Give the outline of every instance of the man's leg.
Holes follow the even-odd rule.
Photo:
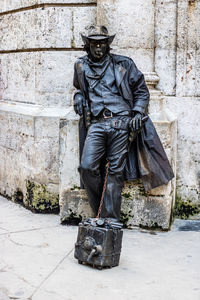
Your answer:
[[[105,153],[105,134],[104,129],[102,124],[96,123],[90,126],[84,146],[83,152],[81,160],[81,164],[79,168],[81,178],[87,193],[89,202],[91,206],[95,213],[97,213],[99,207],[102,191],[103,184],[102,179],[100,172],[100,166],[101,160]]]
[[[101,217],[108,218],[114,218],[118,220],[120,219],[121,199],[121,192],[124,185],[124,178],[123,171],[126,163],[126,159],[128,148],[128,131],[116,129],[111,128],[111,131],[108,138],[107,151],[107,156],[109,163],[109,173],[107,183],[106,192],[105,190],[104,200],[101,213]]]

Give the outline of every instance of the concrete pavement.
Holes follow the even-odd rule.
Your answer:
[[[0,197],[0,300],[13,299],[52,300],[88,300],[93,299],[110,300],[114,299],[125,300],[200,300],[200,221],[188,221],[176,220],[170,232],[157,232],[138,229],[124,230],[123,245],[120,263],[119,267],[100,271],[77,263],[73,256],[74,246],[77,234],[77,227],[60,225],[58,215],[48,215],[34,214],[19,205]]]

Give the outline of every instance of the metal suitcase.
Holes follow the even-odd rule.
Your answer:
[[[123,231],[122,230],[122,224],[116,222],[114,223],[107,222],[103,219],[89,219],[79,224],[77,241],[75,245],[75,251],[74,255],[80,264],[85,263],[91,265],[96,268],[101,269],[105,267],[111,267],[118,266],[120,257],[122,242]]]

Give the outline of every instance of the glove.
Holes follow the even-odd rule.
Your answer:
[[[74,96],[74,110],[77,115],[78,113],[80,117],[81,116],[83,115],[83,102],[84,98],[82,94],[80,93],[76,93]]]
[[[143,114],[139,113],[140,112],[135,112],[135,114],[132,120],[132,130],[135,131],[139,131],[142,127],[142,120]]]

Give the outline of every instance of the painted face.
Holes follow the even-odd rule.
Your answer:
[[[107,49],[107,42],[104,40],[94,40],[90,41],[90,53],[93,59],[97,61],[101,60],[106,53]]]

